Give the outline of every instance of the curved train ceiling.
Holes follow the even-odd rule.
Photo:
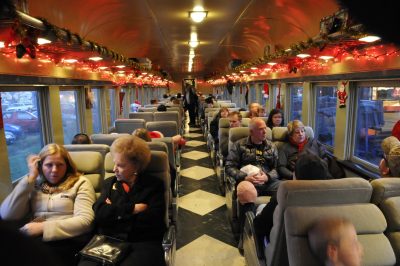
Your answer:
[[[277,46],[283,48],[288,47],[292,44],[317,35],[319,31],[320,19],[339,10],[336,0],[214,0],[198,2],[194,1],[172,0],[63,0],[59,1],[47,0],[28,0],[28,12],[31,16],[45,18],[51,23],[59,27],[66,28],[88,40],[92,40],[125,56],[138,58],[147,57],[152,61],[153,69],[165,69],[176,82],[189,75],[199,78],[226,70],[229,62],[233,59],[240,59],[244,62],[263,56],[266,45]],[[188,12],[197,4],[202,4],[209,13],[204,22],[197,24],[188,19]],[[192,72],[188,73],[189,49],[188,42],[190,38],[191,31],[196,31],[200,44],[195,50],[195,55]]]

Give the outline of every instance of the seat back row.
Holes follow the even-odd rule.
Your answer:
[[[381,179],[375,180],[371,183],[361,178],[346,178],[330,180],[292,180],[281,183],[277,195],[278,205],[273,214],[273,227],[270,234],[270,242],[263,251],[265,256],[265,262],[257,257],[257,248],[255,244],[254,233],[252,226],[252,214],[248,212],[244,232],[244,253],[248,265],[320,265],[309,248],[307,232],[311,225],[319,219],[329,217],[342,217],[348,219],[354,224],[359,240],[363,246],[364,252],[362,265],[394,265],[399,259],[400,249],[398,243],[400,229],[399,225],[400,209],[400,179],[393,180]]]
[[[143,119],[117,119],[115,122],[115,129],[116,133],[122,133],[131,134],[135,130],[139,128],[145,128],[150,131],[160,131],[166,137],[170,137],[174,136],[178,134],[178,125],[176,121],[163,121],[151,122],[147,122]]]

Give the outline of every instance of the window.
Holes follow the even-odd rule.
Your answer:
[[[330,146],[334,146],[335,123],[336,119],[336,86],[332,85],[314,85],[314,90],[316,98],[315,123],[315,128],[314,126],[315,133],[315,137],[322,143]]]
[[[4,128],[8,150],[11,175],[12,182],[26,174],[28,170],[26,159],[27,155],[32,154],[37,154],[41,149],[44,144],[43,139],[40,115],[38,92],[33,90],[29,91],[3,91],[0,93],[2,105]]]
[[[64,144],[70,144],[73,138],[73,136],[81,131],[80,126],[79,114],[77,106],[78,100],[78,90],[60,90],[60,103],[61,107],[62,121],[64,136]]]
[[[289,121],[296,120],[302,120],[302,101],[303,87],[300,85],[296,84],[292,84],[288,86],[289,90],[290,98],[290,104]]]
[[[400,118],[400,86],[396,87],[393,85],[382,82],[382,84],[357,84],[357,117],[356,119],[357,123],[355,135],[355,141],[354,156],[374,165],[378,165],[383,155],[381,147],[381,143],[383,139],[391,135],[391,131],[394,125]]]
[[[92,89],[93,98],[92,117],[93,129],[93,133],[100,133],[102,132],[101,117],[100,107],[101,97],[100,98],[101,93],[100,89]]]
[[[109,104],[110,112],[110,124],[111,126],[115,124],[114,123],[116,119],[116,94],[115,89],[109,89],[109,94],[110,106]]]

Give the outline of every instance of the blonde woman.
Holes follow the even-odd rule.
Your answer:
[[[15,188],[3,202],[0,208],[0,212],[2,220],[27,221],[19,230],[26,235],[39,238],[54,251],[53,253],[65,262],[74,262],[74,256],[90,238],[89,234],[94,217],[92,206],[95,201],[95,195],[93,187],[89,180],[79,174],[73,161],[64,147],[56,144],[47,144],[38,155],[30,155],[27,159],[29,171],[27,175],[21,179]]]

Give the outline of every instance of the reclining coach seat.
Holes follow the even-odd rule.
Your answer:
[[[224,196],[225,192],[225,184],[224,171],[225,161],[228,154],[229,131],[230,129],[229,118],[221,118],[219,121],[219,132],[218,130],[219,145],[218,150],[216,154],[216,170],[218,181],[219,186],[221,191]]]
[[[134,113],[129,113],[129,119],[142,119],[146,121],[144,122],[149,122],[154,121],[154,117],[153,112],[132,112]]]
[[[90,137],[93,143],[96,144],[104,144],[110,146],[111,146],[115,139],[116,139],[122,136],[127,136],[132,134],[125,133],[117,134],[113,133],[115,134],[92,134]]]
[[[380,208],[384,215],[386,219],[388,225],[385,233],[389,240],[392,246],[394,252],[396,256],[396,265],[400,265],[400,178],[382,178],[380,179],[376,179],[371,182],[373,189],[372,197],[371,202],[375,204]]]
[[[164,181],[165,190],[166,208],[165,221],[168,228],[164,236],[162,244],[164,251],[165,262],[167,266],[170,266],[174,265],[176,245],[175,227],[170,223],[169,217],[170,195],[170,191],[169,168],[167,156],[165,152],[157,151],[151,151],[151,160],[149,164],[144,173],[144,175],[148,174],[159,178]],[[105,161],[105,168],[107,173],[108,173],[106,178],[113,176],[114,174],[112,170],[114,166],[114,163],[112,158],[111,153],[107,153]]]
[[[154,117],[154,121],[175,121],[177,124],[178,130],[178,134],[181,134],[182,136],[182,132],[183,132],[181,119],[178,111],[167,111],[165,112],[155,112],[153,113]]]
[[[253,222],[254,214],[250,212],[246,214],[246,219],[244,233],[244,252],[248,265],[277,265],[282,266],[289,265],[314,265],[311,255],[307,253],[308,245],[306,241],[306,226],[318,217],[323,217],[329,213],[341,215],[356,223],[357,232],[361,234],[371,234],[371,237],[359,237],[366,251],[376,254],[370,247],[369,242],[377,241],[386,250],[383,254],[388,255],[388,261],[392,261],[390,243],[384,237],[382,233],[386,226],[383,216],[370,203],[372,188],[368,181],[361,178],[343,178],[345,179],[327,180],[291,180],[282,182],[278,190],[277,196],[278,204],[273,215],[273,227],[270,234],[270,242],[263,251],[265,256],[265,261],[261,260],[255,244]],[[366,255],[366,261],[373,262],[372,256]],[[375,220],[367,226],[372,216]],[[368,263],[365,265],[386,265]],[[375,250],[382,250],[379,246]]]
[[[288,132],[287,127],[274,127],[272,130],[272,140],[278,149],[280,149],[281,146],[288,141]],[[308,138],[314,138],[314,133],[312,128],[308,126],[305,126],[305,133]]]
[[[116,133],[125,133],[130,134],[135,130],[139,128],[144,128],[146,123],[145,120],[141,119],[117,119],[115,122],[115,127]]]
[[[98,198],[100,194],[102,185],[104,178],[105,174],[104,167],[104,158],[100,152],[96,151],[68,151],[77,168],[77,170],[90,180],[94,188],[96,194],[96,198]],[[89,144],[85,145],[88,146]]]
[[[146,125],[146,129],[149,131],[160,131],[164,136],[165,137],[172,137],[178,134],[178,129],[177,122],[173,121],[158,121],[156,122],[147,122]]]

